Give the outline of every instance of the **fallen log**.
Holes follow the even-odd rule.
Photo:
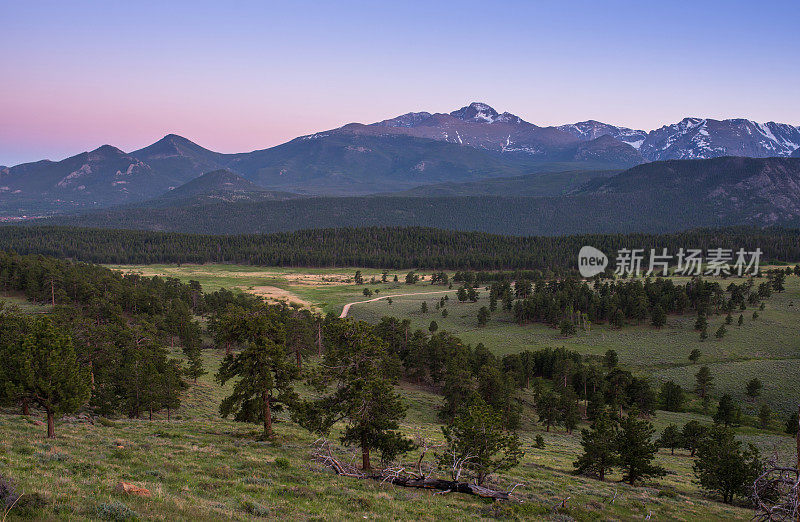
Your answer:
[[[350,464],[343,463],[333,456],[330,446],[326,440],[321,440],[316,443],[317,449],[313,455],[316,461],[329,467],[338,475],[354,478],[370,479],[403,487],[437,490],[441,494],[456,492],[487,498],[499,500],[509,500],[511,492],[494,490],[478,485],[465,482],[453,481],[422,476],[408,472],[403,468],[384,469],[382,473],[374,474],[367,474]],[[518,483],[511,491],[519,485]]]
[[[372,475],[368,478],[385,482],[404,487],[430,489],[448,492],[455,492],[479,496],[485,498],[491,498],[501,500],[509,500],[509,493],[501,491],[494,490],[473,484],[426,477],[419,478],[402,476],[396,477],[385,477],[381,475]]]

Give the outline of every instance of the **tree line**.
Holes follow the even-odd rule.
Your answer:
[[[0,401],[17,406],[23,414],[28,414],[30,407],[39,406],[48,416],[48,436],[54,436],[54,417],[60,413],[72,413],[86,405],[99,415],[123,414],[135,418],[166,410],[168,415],[178,407],[187,379],[195,379],[204,373],[201,356],[203,330],[196,318],[237,303],[252,304],[254,298],[226,291],[204,294],[198,282],[182,283],[176,279],[122,274],[100,266],[45,257],[0,253],[0,286],[3,292],[22,295],[31,301],[51,305],[48,314],[24,314],[12,306],[0,306],[0,383]],[[178,349],[182,355],[182,361],[173,356]]]
[[[406,228],[356,228],[318,229],[268,234],[236,235],[200,235],[145,231],[88,229],[53,226],[2,226],[0,230],[0,249],[25,254],[37,254],[97,263],[133,264],[174,263],[227,263],[248,265],[326,267],[360,266],[392,269],[415,268],[481,271],[518,270],[536,271],[527,279],[545,278],[576,273],[577,253],[583,245],[591,245],[607,253],[613,268],[615,253],[622,248],[662,249],[675,253],[680,247],[707,249],[716,247],[753,250],[760,247],[763,252],[762,261],[794,261],[800,258],[800,230],[739,228],[699,229],[669,234],[601,234],[552,237],[544,236],[506,236],[477,232],[463,232],[414,227]]]

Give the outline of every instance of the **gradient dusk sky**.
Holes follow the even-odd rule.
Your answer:
[[[633,1],[473,2],[469,1],[337,2],[70,1],[0,0],[0,64],[0,166],[47,158],[57,160],[108,143],[129,151],[145,146],[173,131],[217,152],[237,152],[269,147],[298,136],[354,122],[373,122],[411,111],[449,112],[477,99],[542,126],[592,119],[649,130],[691,116],[718,118],[738,117],[800,125],[800,3],[793,1]]]

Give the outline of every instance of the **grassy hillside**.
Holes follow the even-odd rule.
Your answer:
[[[459,494],[437,495],[431,492],[336,476],[311,460],[311,448],[316,439],[281,415],[275,441],[258,442],[258,428],[220,419],[215,412],[225,392],[206,375],[189,388],[182,408],[168,421],[160,415],[152,421],[122,419],[96,424],[62,421],[57,426],[57,440],[45,441],[38,418],[26,419],[17,415],[0,414],[0,468],[4,477],[12,477],[25,497],[11,515],[41,518],[122,520],[136,516],[161,520],[283,518],[306,520],[359,519],[410,519],[433,520],[484,519],[522,519],[579,520],[643,518],[681,520],[747,520],[752,514],[747,509],[726,506],[703,496],[692,481],[691,458],[681,450],[673,456],[663,449],[657,459],[670,473],[662,479],[635,488],[619,483],[616,473],[606,483],[572,475],[572,463],[579,452],[579,435],[553,431],[549,433],[527,421],[521,434],[526,455],[519,467],[497,478],[494,486],[505,488],[518,483],[515,502],[491,502]],[[410,409],[402,430],[408,434],[423,433],[441,438],[434,413],[440,398],[429,390],[407,385],[400,389]],[[792,452],[792,439],[781,435],[740,429],[740,436],[767,451],[777,447],[784,455]],[[113,491],[119,481],[131,482],[152,491],[151,498],[129,496]],[[659,430],[668,423],[682,424],[697,415],[659,412],[654,420]],[[204,361],[213,373],[222,354],[208,350]],[[537,449],[531,445],[536,434],[544,436],[545,448]],[[554,508],[564,497],[570,497],[565,508]],[[411,453],[403,460],[410,466],[417,456]]]
[[[411,319],[413,327],[427,329],[433,319],[441,330],[450,331],[472,344],[481,342],[497,354],[513,353],[528,349],[563,346],[580,353],[600,355],[611,349],[617,351],[623,363],[651,377],[655,384],[672,379],[688,390],[693,388],[695,375],[701,366],[708,365],[716,378],[715,393],[728,393],[738,400],[745,400],[745,383],[756,376],[764,382],[762,397],[773,409],[787,413],[794,411],[800,399],[800,393],[792,376],[800,373],[800,340],[797,336],[797,326],[800,322],[800,278],[789,277],[784,293],[773,293],[757,320],[752,319],[753,308],[744,311],[744,325],[736,326],[737,312],[724,338],[715,340],[713,334],[724,321],[725,315],[713,315],[709,319],[710,338],[702,342],[693,327],[695,318],[691,316],[668,316],[666,327],[657,330],[648,324],[633,325],[617,330],[608,325],[599,325],[571,337],[563,337],[558,330],[541,324],[517,325],[511,313],[497,310],[485,327],[478,327],[477,314],[479,307],[489,306],[488,291],[482,290],[478,303],[458,303],[454,289],[449,295],[447,319],[433,307],[441,295],[400,297],[393,299],[390,305],[387,300],[355,305],[350,310],[350,317],[374,322],[386,315]],[[703,353],[697,364],[690,363],[687,356],[695,347]],[[745,402],[745,410],[754,413],[758,405]],[[429,312],[424,314],[420,311],[422,301],[427,301]]]

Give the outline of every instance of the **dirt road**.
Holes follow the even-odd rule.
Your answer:
[[[368,303],[384,299],[400,297],[419,295],[423,295],[438,294],[451,292],[454,290],[441,290],[443,291],[420,292],[414,293],[398,294],[381,296],[376,298],[371,299],[362,301],[353,302],[345,304],[341,313],[340,318],[346,318],[352,305]]]

